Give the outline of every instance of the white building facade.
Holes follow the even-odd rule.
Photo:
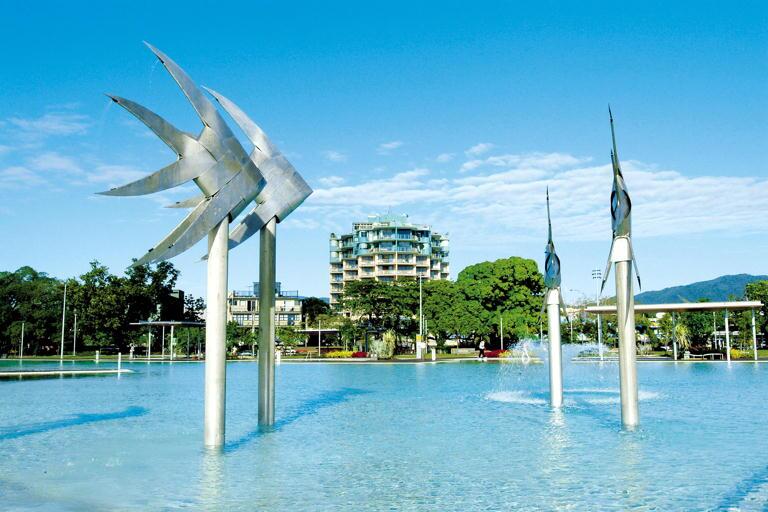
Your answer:
[[[337,309],[341,301],[345,282],[363,279],[373,279],[384,282],[408,279],[415,280],[419,278],[437,280],[449,278],[449,239],[447,234],[433,232],[430,225],[411,223],[407,215],[387,215],[370,216],[367,222],[358,222],[353,224],[353,232],[339,235],[332,233],[330,237],[330,305]]]

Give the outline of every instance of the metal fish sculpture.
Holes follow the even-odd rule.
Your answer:
[[[545,248],[544,283],[548,294],[550,290],[559,289],[561,284],[561,273],[560,260],[556,253],[552,235],[552,228],[551,223],[549,195],[547,186],[546,196],[548,227],[548,241]],[[560,305],[567,318],[567,313],[562,293],[560,291]],[[540,315],[542,316],[546,306],[546,294]]]
[[[266,179],[266,185],[259,195],[256,207],[244,217],[240,224],[230,233],[229,246],[230,250],[237,246],[257,232],[274,216],[280,223],[311,194],[312,190],[291,164],[279,151],[259,126],[248,117],[236,104],[217,92],[207,88],[206,89],[238,125],[246,135],[254,147],[250,155],[251,160],[259,168]]]
[[[626,238],[629,244],[632,259],[639,286],[641,289],[641,281],[631,242],[631,219],[632,203],[621,171],[617,148],[613,117],[609,105],[609,115],[612,139],[611,161],[613,172],[613,186],[610,198],[613,237],[606,270],[603,274],[601,286],[602,291],[609,276],[612,261],[611,257],[613,252],[615,240],[621,237]]]
[[[232,103],[219,95],[214,94],[228,113],[235,119],[256,147],[249,156],[213,104],[183,70],[165,54],[147,43],[150,48],[174,79],[194,108],[203,123],[203,129],[197,137],[181,131],[159,116],[137,103],[115,96],[109,97],[135,116],[147,126],[177,154],[177,161],[144,178],[101,193],[105,195],[124,196],[142,195],[169,189],[193,180],[201,190],[202,195],[178,202],[171,206],[192,209],[185,219],[159,243],[133,264],[135,266],[168,259],[181,253],[195,244],[224,219],[234,220],[253,200],[257,203],[256,209],[265,215],[282,220],[310,194],[311,190],[288,162],[273,147],[261,130]],[[231,234],[238,235],[235,243],[230,239],[229,247],[236,246],[258,230],[241,229],[242,225]],[[254,217],[252,211],[243,222]],[[256,224],[250,220],[246,226]]]
[[[560,261],[555,251],[555,247],[552,237],[552,230],[550,212],[549,196],[547,187],[546,197],[547,207],[548,229],[548,241],[545,250],[545,269],[544,282],[547,289],[557,288],[561,284]]]

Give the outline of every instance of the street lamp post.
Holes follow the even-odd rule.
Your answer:
[[[322,321],[318,320],[318,359],[320,358],[321,354],[321,322]]]
[[[422,278],[424,276],[419,275],[419,335],[416,342],[416,358],[421,360],[421,343],[424,338],[424,334],[423,323],[424,325],[423,316]]]
[[[20,360],[23,359],[24,336],[25,326],[25,322],[22,322],[21,335],[20,347],[19,356]]]
[[[602,362],[603,360],[602,328],[601,318],[601,314],[597,313],[597,326],[598,348],[599,357]],[[599,306],[600,304],[600,286],[602,278],[602,273],[600,269],[596,269],[592,271],[592,277],[596,282],[596,305]]]
[[[65,283],[63,300],[62,313],[62,327],[61,332],[60,355],[60,362],[63,362],[64,350],[65,321],[66,319],[66,305],[67,287],[68,283],[66,281]]]
[[[77,312],[75,309],[74,314],[74,322],[73,343],[73,357],[76,356],[76,347],[77,327]]]

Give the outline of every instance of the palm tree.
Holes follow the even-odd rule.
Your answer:
[[[689,330],[687,326],[682,323],[677,323],[674,328],[674,334],[675,342],[679,344],[680,349],[684,351],[690,349],[690,341]]]

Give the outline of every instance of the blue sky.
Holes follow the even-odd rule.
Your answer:
[[[610,192],[608,102],[616,117],[619,152],[634,205],[635,247],[646,290],[736,273],[768,273],[763,256],[768,250],[768,6],[760,2],[526,2],[388,2],[333,3],[54,2],[7,6],[0,22],[0,43],[4,49],[0,85],[0,217],[5,243],[0,255],[0,270],[28,264],[58,277],[79,275],[94,258],[118,272],[166,234],[184,214],[161,206],[189,194],[191,188],[144,198],[98,197],[94,193],[153,171],[172,161],[175,155],[128,114],[110,103],[102,93],[117,93],[150,108],[194,134],[201,128],[189,104],[141,41],[147,40],[171,56],[199,83],[215,88],[237,102],[266,130],[316,191],[280,228],[278,278],[286,287],[310,295],[328,295],[328,233],[346,230],[368,214],[390,210],[451,233],[453,277],[467,264],[516,254],[542,261],[546,234],[544,188],[550,185],[555,239],[562,262],[566,299],[594,293],[591,269],[604,267],[610,243],[608,198]],[[243,289],[258,277],[258,240],[254,238],[230,254],[230,288]],[[182,271],[180,286],[196,295],[204,294],[205,268],[198,260],[205,250],[202,244],[173,260]]]

